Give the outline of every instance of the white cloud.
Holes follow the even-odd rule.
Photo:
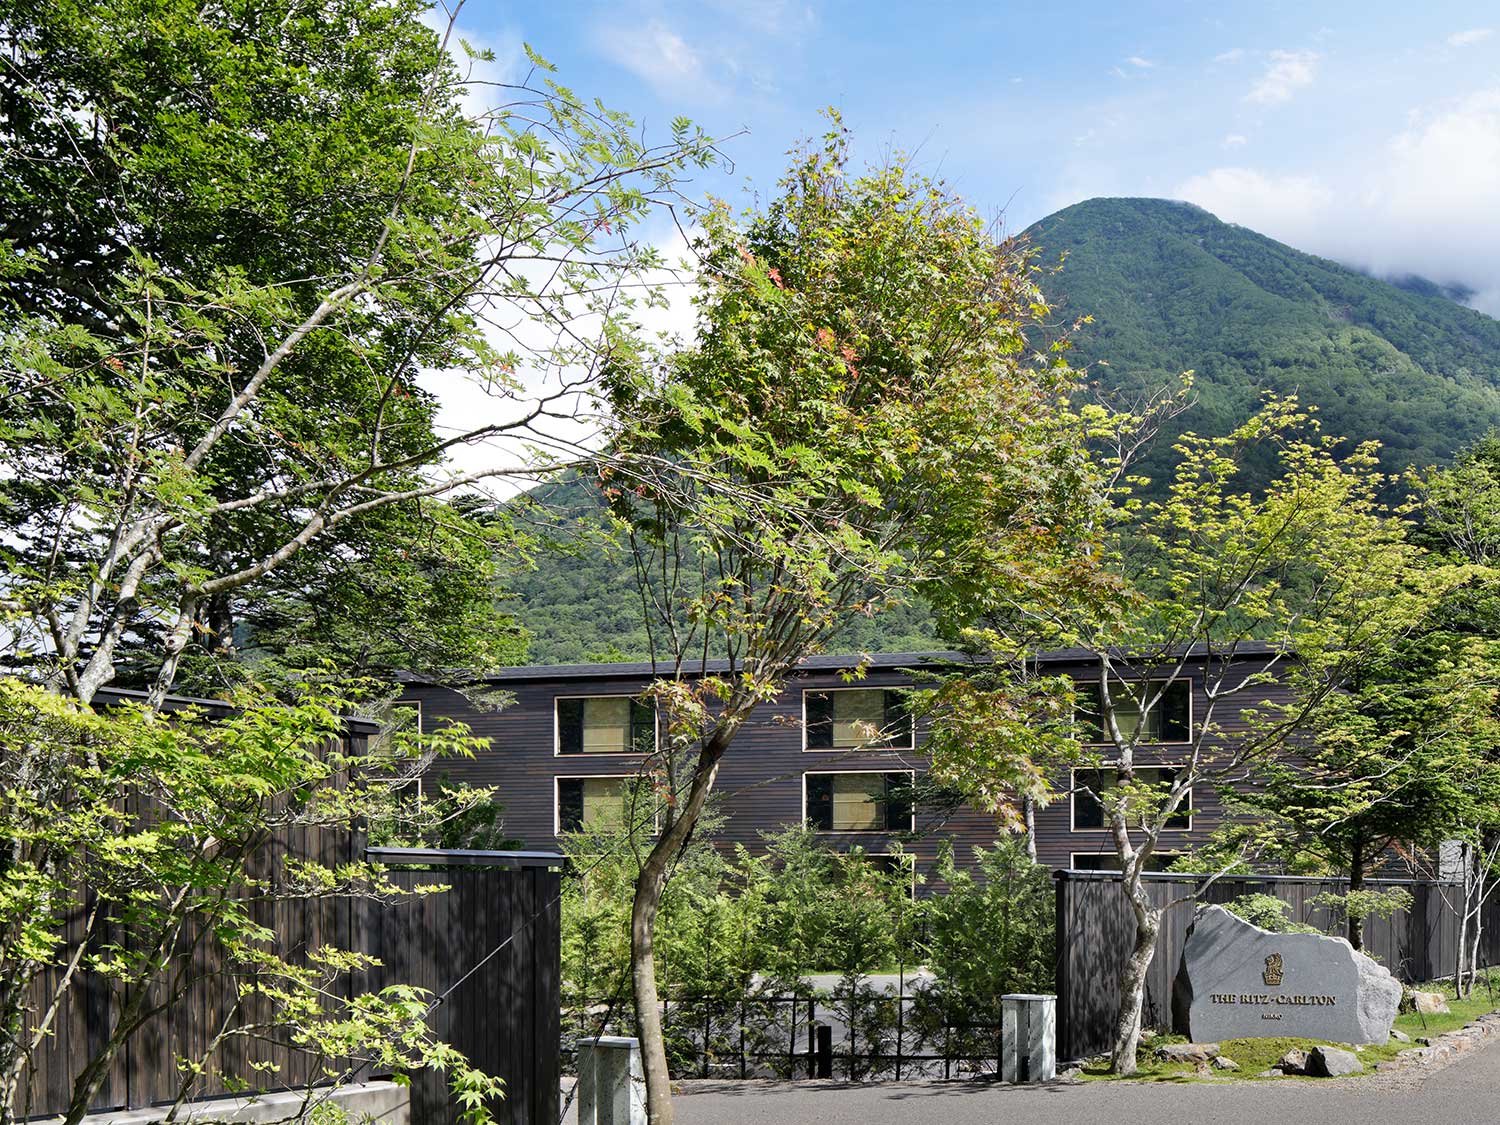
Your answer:
[[[1221,167],[1192,178],[1179,185],[1174,193],[1178,197],[1202,206],[1220,217],[1306,249],[1316,240],[1324,216],[1334,201],[1334,192],[1314,176],[1273,176],[1247,167]]]
[[[615,24],[597,29],[594,39],[596,45],[606,57],[645,80],[659,94],[670,97],[689,96],[718,100],[724,94],[718,83],[711,77],[700,53],[680,35],[661,20],[654,19],[642,25],[634,26]]]
[[[465,115],[474,118],[483,117],[511,98],[501,87],[521,80],[528,65],[520,38],[505,31],[487,38],[457,23],[450,32],[448,15],[439,6],[424,10],[419,19],[441,38],[447,37],[448,51],[467,83],[459,96]],[[490,54],[492,59],[475,57]],[[471,51],[464,49],[466,43]]]
[[[1493,28],[1474,28],[1455,33],[1447,38],[1447,43],[1454,47],[1464,47],[1474,45],[1484,41],[1491,37],[1493,33]]]
[[[1178,184],[1176,194],[1221,216],[1308,251],[1334,258],[1381,275],[1419,274],[1442,284],[1463,284],[1478,290],[1474,305],[1500,316],[1500,226],[1493,217],[1500,197],[1500,85],[1419,113],[1361,161],[1346,163],[1329,176],[1275,175],[1248,167],[1220,167]]]
[[[1248,138],[1241,134],[1227,134],[1223,139],[1221,143],[1225,148],[1242,147],[1248,143]]]
[[[1230,63],[1237,62],[1243,59],[1245,55],[1245,50],[1239,47],[1235,47],[1219,53],[1214,57],[1214,61],[1218,63]]]
[[[1131,56],[1126,61],[1131,65],[1138,68],[1145,69],[1153,67],[1154,63],[1150,60],[1140,56]]]
[[[1290,100],[1298,90],[1311,84],[1314,79],[1315,64],[1320,57],[1318,53],[1304,50],[1300,51],[1272,50],[1266,71],[1246,96],[1248,101],[1261,104],[1278,104]]]

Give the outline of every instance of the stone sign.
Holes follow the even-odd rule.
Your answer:
[[[1315,934],[1274,933],[1249,924],[1220,906],[1199,907],[1188,933],[1172,995],[1175,1029],[1196,1042],[1242,1037],[1295,1036],[1355,1044],[1386,1043],[1402,997],[1402,987],[1387,970],[1342,939]]]

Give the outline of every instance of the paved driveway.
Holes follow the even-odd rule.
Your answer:
[[[1414,1122],[1420,1125],[1494,1125],[1500,1121],[1500,1043],[1492,1042],[1427,1075],[1417,1071],[1347,1080],[1284,1080],[1273,1082],[1209,1084],[1090,1083],[1032,1088],[938,1083],[853,1086],[831,1083],[687,1082],[677,1104],[677,1125],[942,1125],[993,1125],[998,1122],[1074,1125],[1159,1125],[1163,1122],[1196,1122],[1205,1125],[1289,1125],[1294,1122],[1327,1125],[1383,1125],[1387,1122]]]

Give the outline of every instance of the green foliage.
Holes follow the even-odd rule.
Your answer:
[[[83,1114],[117,1053],[153,1019],[164,979],[180,990],[215,972],[244,1005],[262,1003],[295,1048],[317,1059],[317,1079],[341,1080],[335,1059],[354,1058],[402,1071],[434,1064],[481,1101],[498,1093],[498,1085],[433,1036],[425,1018],[429,998],[419,990],[396,985],[375,995],[347,989],[347,978],[372,966],[368,955],[327,945],[307,949],[265,925],[267,909],[281,899],[396,898],[404,894],[375,866],[360,860],[331,865],[266,848],[267,841],[292,834],[352,836],[373,813],[388,815],[390,790],[408,784],[416,764],[436,753],[472,754],[477,743],[459,726],[433,736],[403,734],[373,758],[339,736],[358,696],[305,683],[291,702],[243,693],[230,714],[214,718],[188,708],[165,717],[133,704],[99,712],[11,678],[0,678],[0,835],[7,843],[0,893],[0,961],[7,966],[0,1001],[4,1115],[12,1114],[51,1026],[47,1010],[28,1010],[37,978],[54,970],[58,996],[66,999],[83,975],[110,994],[113,1018],[108,1034],[81,1054],[70,1117]],[[258,1021],[233,1021],[200,1058],[188,1057],[183,1089],[191,1094],[221,1043],[241,1041],[254,1063],[267,1029]],[[66,948],[61,942],[66,919],[82,927]],[[218,957],[189,956],[211,939]]]
[[[288,0],[209,9],[175,0],[21,3],[5,15],[9,62],[0,75],[0,140],[8,174],[0,179],[0,415],[8,660],[53,678],[84,701],[118,673],[165,690],[186,658],[195,685],[239,675],[210,664],[238,647],[301,669],[328,658],[363,670],[491,668],[521,655],[523,634],[494,596],[503,568],[524,559],[528,539],[505,518],[439,499],[476,480],[444,464],[454,446],[515,439],[478,477],[544,471],[525,445],[552,414],[525,410],[521,367],[594,370],[600,352],[631,353],[635,297],[618,287],[660,264],[629,232],[712,147],[685,126],[662,148],[646,149],[631,121],[558,85],[545,62],[481,122],[463,117],[464,77],[423,20],[424,2],[336,0],[313,13]],[[437,397],[417,383],[423,369],[478,383],[496,402],[463,433],[436,432]],[[535,320],[549,345],[501,351],[487,341],[481,311],[513,323]],[[573,388],[581,401],[596,402],[586,378]],[[563,263],[537,274],[536,259]]]
[[[993,1005],[1005,991],[1044,989],[1053,976],[1052,891],[1048,869],[1030,861],[1015,842],[975,851],[978,874],[957,868],[946,849],[934,874],[946,885],[943,894],[913,899],[911,874],[875,866],[860,850],[834,851],[808,829],[790,828],[766,837],[763,850],[721,853],[710,835],[699,835],[683,854],[663,900],[656,936],[658,985],[668,999],[711,997],[726,1001],[763,991],[802,993],[809,973],[837,973],[844,981],[834,991],[854,995],[866,974],[924,965],[936,976],[937,988],[956,1011],[967,1005]],[[571,860],[563,897],[563,967],[565,1006],[574,1010],[608,1001],[628,973],[628,918],[636,861],[624,832],[588,832],[569,837],[564,843]]]
[[[934,875],[948,890],[924,902],[927,964],[955,1006],[998,1013],[998,998],[1006,993],[1051,991],[1055,962],[1055,921],[1053,909],[1053,885],[1049,868],[1031,861],[1019,839],[1003,839],[992,849],[975,848],[975,870],[960,869],[954,864],[951,848],[944,844]]]
[[[1137,470],[1152,480],[1145,493],[1159,496],[1173,475],[1172,440],[1187,428],[1205,435],[1225,434],[1256,409],[1265,390],[1295,396],[1319,417],[1327,434],[1356,443],[1374,438],[1384,473],[1446,462],[1464,445],[1500,422],[1500,324],[1437,293],[1410,292],[1301,253],[1185,204],[1145,199],[1095,199],[1062,210],[1026,233],[1047,261],[1066,255],[1062,270],[1042,280],[1042,288],[1062,313],[1091,322],[1069,336],[1076,363],[1101,390],[1121,400],[1141,397],[1190,369],[1196,373],[1193,408],[1170,422]],[[587,547],[577,559],[545,558],[517,585],[536,635],[533,656],[546,663],[581,660],[612,638],[629,657],[644,657],[649,647],[629,591],[630,561],[621,554]],[[925,606],[916,600],[887,614],[855,621],[831,643],[840,651],[921,651],[935,648],[939,631]],[[1243,484],[1252,491],[1265,486],[1276,470],[1268,449],[1248,450]],[[589,503],[580,486],[567,506],[582,511]]]
[[[1166,429],[1166,439],[1145,459],[1142,471],[1162,487],[1172,473],[1171,439],[1187,428],[1210,436],[1227,433],[1254,410],[1262,392],[1292,395],[1318,412],[1327,433],[1353,441],[1378,440],[1385,472],[1448,461],[1459,448],[1500,422],[1500,322],[1437,295],[1410,292],[1300,252],[1186,204],[1154,199],[1094,199],[1067,208],[1037,223],[1026,235],[1052,262],[1065,255],[1062,270],[1046,285],[1050,296],[1068,315],[1093,317],[1093,324],[1073,336],[1075,355],[1103,389],[1130,396],[1168,381],[1186,369],[1196,372],[1196,407]],[[1272,464],[1263,453],[1251,463],[1250,478],[1256,486],[1269,480]]]
[[[1388,918],[1397,911],[1410,909],[1414,900],[1410,892],[1401,887],[1393,887],[1386,890],[1356,889],[1341,893],[1329,892],[1314,897],[1311,901],[1312,905],[1329,909],[1347,919]]]
[[[1225,908],[1248,923],[1273,932],[1290,933],[1323,933],[1316,927],[1289,919],[1290,904],[1274,895],[1261,893],[1243,895],[1223,904]]]
[[[1430,549],[1417,578],[1438,592],[1414,628],[1374,651],[1342,687],[1315,707],[1306,723],[1308,739],[1296,762],[1267,761],[1260,771],[1261,788],[1241,799],[1259,816],[1264,841],[1288,863],[1319,863],[1349,877],[1356,890],[1390,844],[1433,851],[1446,839],[1481,846],[1500,830],[1496,800],[1500,792],[1500,586],[1493,568],[1495,505],[1500,502],[1500,445],[1488,437],[1460,454],[1452,468],[1411,474],[1421,522],[1413,537]],[[1347,909],[1352,940],[1358,940],[1364,909]]]

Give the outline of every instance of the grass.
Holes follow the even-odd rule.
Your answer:
[[[1396,1020],[1394,1026],[1413,1038],[1420,1036],[1430,1037],[1461,1028],[1481,1015],[1500,1008],[1500,969],[1491,969],[1480,973],[1471,999],[1457,1000],[1452,996],[1452,980],[1433,982],[1417,986],[1421,990],[1442,993],[1450,1009],[1448,1014],[1423,1015],[1415,1012],[1402,1014]]]
[[[1143,1044],[1138,1056],[1138,1073],[1130,1080],[1181,1083],[1230,1080],[1247,1081],[1283,1081],[1287,1079],[1261,1079],[1256,1077],[1274,1065],[1291,1048],[1306,1050],[1325,1045],[1354,1051],[1364,1063],[1367,1074],[1376,1064],[1393,1058],[1409,1045],[1398,1041],[1360,1047],[1296,1037],[1242,1038],[1220,1041],[1220,1053],[1238,1064],[1238,1071],[1213,1071],[1213,1078],[1199,1076],[1197,1064],[1157,1060],[1153,1048],[1166,1043],[1186,1041],[1182,1036],[1160,1035]],[[1454,1000],[1450,981],[1432,982],[1418,986],[1422,991],[1442,992],[1451,1012],[1427,1015],[1415,1012],[1398,1015],[1394,1027],[1414,1039],[1418,1037],[1433,1037],[1464,1027],[1479,1017],[1500,1007],[1500,968],[1481,974],[1471,999]],[[1108,1072],[1107,1058],[1084,1065],[1080,1077],[1086,1080],[1119,1080]]]

